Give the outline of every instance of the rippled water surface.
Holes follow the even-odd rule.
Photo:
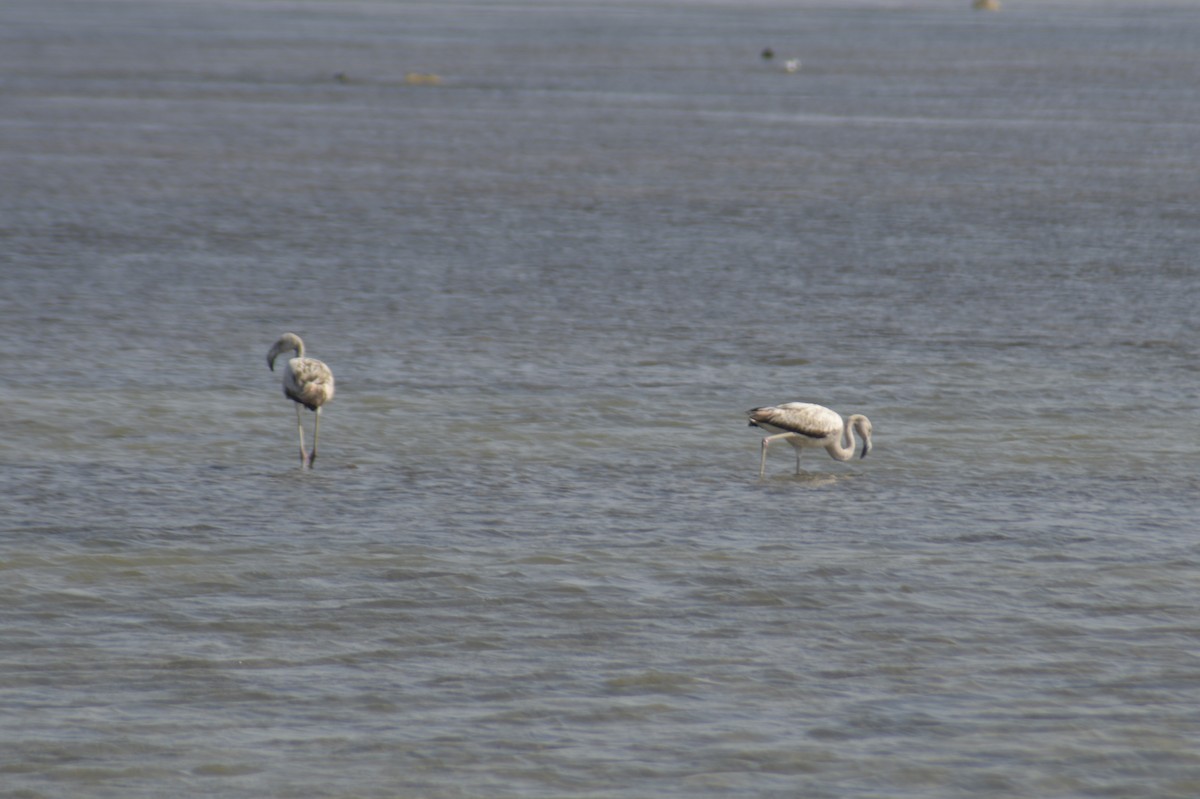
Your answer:
[[[5,797],[1073,797],[1200,796],[1200,469],[1200,176],[1200,7],[1182,3],[1007,2],[1000,13],[972,13],[969,2],[342,2],[9,0],[0,7],[0,792]],[[790,447],[777,444],[758,480],[759,431],[744,426],[748,407],[801,399],[872,417],[875,451],[847,464],[807,450],[797,476]],[[294,415],[263,355],[285,329],[297,331],[337,375],[338,395],[322,414],[320,459],[310,472],[297,468]]]

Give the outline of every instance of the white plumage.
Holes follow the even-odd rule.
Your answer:
[[[769,443],[781,440],[786,441],[796,450],[796,474],[800,473],[800,453],[805,448],[824,448],[835,460],[846,461],[854,456],[857,444],[855,437],[856,430],[864,441],[860,457],[865,457],[872,448],[872,425],[868,418],[860,414],[851,415],[844,421],[840,415],[826,407],[810,403],[789,402],[780,405],[755,408],[748,411],[749,425],[775,432],[762,440],[760,466],[760,478],[765,472],[765,465]]]
[[[334,377],[329,367],[320,360],[304,357],[305,347],[300,337],[293,333],[286,333],[273,344],[267,356],[268,367],[273,371],[276,358],[284,352],[294,351],[295,356],[289,360],[283,374],[283,390],[285,395],[296,403],[301,465],[311,467],[316,457],[319,431],[320,411],[322,406],[334,398],[335,388]],[[313,435],[313,445],[311,454],[306,452],[300,410],[301,405],[316,413]]]

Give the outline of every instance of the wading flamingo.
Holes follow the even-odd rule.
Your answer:
[[[300,337],[293,333],[284,333],[273,345],[267,355],[268,366],[273,372],[276,358],[284,352],[294,351],[295,356],[289,359],[283,374],[283,389],[285,396],[295,401],[299,439],[301,467],[312,466],[317,454],[320,415],[321,407],[333,398],[335,389],[333,374],[328,366],[320,360],[305,357],[305,346]],[[306,453],[300,409],[302,405],[315,413],[312,454]]]
[[[800,474],[800,455],[803,448],[824,448],[835,460],[846,461],[853,457],[856,448],[855,431],[863,438],[861,457],[865,458],[872,448],[872,424],[866,416],[855,414],[844,421],[839,414],[823,406],[800,402],[789,402],[780,405],[755,408],[748,411],[749,426],[762,428],[775,433],[764,438],[761,445],[760,478],[764,475],[768,447],[771,442],[783,440],[792,445],[796,452],[796,473]]]

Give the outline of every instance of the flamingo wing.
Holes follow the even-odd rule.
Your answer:
[[[810,403],[790,402],[774,406],[767,406],[754,409],[749,412],[751,424],[768,426],[814,439],[820,439],[841,434],[843,427],[843,421],[837,413],[823,406]]]
[[[284,383],[284,392],[287,397],[304,405],[311,410],[315,410],[333,398],[335,389],[334,377],[328,366],[320,360],[309,358],[294,358],[289,361],[289,367]]]

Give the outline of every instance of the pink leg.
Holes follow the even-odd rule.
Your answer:
[[[304,434],[301,417],[300,406],[297,402],[296,407],[297,420],[299,443],[301,468],[304,468],[308,461],[308,456],[305,447]]]
[[[313,464],[317,455],[318,438],[319,432],[320,408],[318,407],[315,412],[315,418],[313,438],[313,446],[308,458],[308,462],[309,468],[312,468]]]

